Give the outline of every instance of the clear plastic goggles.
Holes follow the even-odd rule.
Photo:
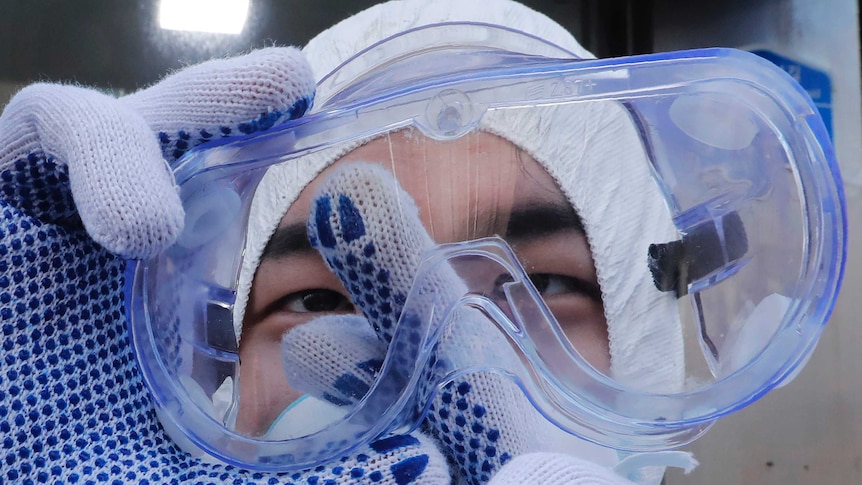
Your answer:
[[[839,173],[827,133],[809,97],[784,72],[751,54],[724,48],[601,60],[582,60],[540,39],[491,25],[454,23],[411,30],[359,53],[321,81],[313,114],[265,133],[189,153],[174,169],[188,218],[179,242],[157,258],[128,265],[128,311],[135,353],[164,424],[219,459],[252,470],[291,470],[319,465],[387,433],[410,431],[439,413],[433,404],[456,378],[473,373],[491,374],[516,386],[544,421],[568,433],[618,450],[651,451],[687,444],[719,418],[749,404],[797,373],[812,351],[832,309],[841,280],[846,248],[845,208]]]

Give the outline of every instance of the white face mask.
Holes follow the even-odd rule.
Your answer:
[[[293,439],[311,434],[344,417],[349,408],[340,407],[309,395],[303,395],[295,401],[278,416],[264,435],[262,439],[275,441]]]

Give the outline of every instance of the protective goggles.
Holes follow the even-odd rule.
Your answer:
[[[285,470],[315,467],[386,434],[414,430],[425,420],[443,420],[439,405],[460,381],[479,374],[513,387],[542,421],[582,439],[619,450],[650,451],[683,445],[697,438],[716,420],[747,405],[794,376],[809,357],[831,312],[840,284],[846,248],[845,205],[838,168],[826,130],[809,97],[785,72],[747,52],[711,49],[602,60],[583,60],[538,38],[492,25],[451,23],[410,30],[362,51],[320,81],[314,112],[268,132],[191,152],[174,169],[188,218],[179,241],[159,257],[129,264],[127,307],[136,356],[164,426],[219,459],[250,469]]]

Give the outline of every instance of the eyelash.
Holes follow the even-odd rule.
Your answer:
[[[538,291],[540,295],[546,296],[549,288],[553,288],[554,284],[563,287],[552,292],[551,295],[569,291],[581,294],[594,301],[599,303],[603,302],[600,288],[596,285],[579,278],[570,276],[547,273],[534,273],[528,275],[531,281]],[[500,276],[495,280],[493,293],[496,298],[506,298],[503,289],[503,285],[513,281],[512,276],[505,274]]]
[[[286,311],[294,313],[349,313],[354,311],[354,308],[348,297],[339,292],[332,290],[320,288],[315,288],[292,293],[276,301],[273,305],[273,309],[279,311]],[[309,305],[315,305],[319,308],[308,308]],[[295,305],[303,305],[303,308],[296,307]]]
[[[355,311],[354,307],[348,297],[337,291],[320,288],[315,288],[292,293],[278,300],[271,305],[271,311],[284,311],[292,313],[351,313]],[[602,295],[598,286],[576,277],[547,273],[534,273],[529,275],[530,280],[542,296],[550,296],[568,291],[579,293],[597,302],[602,303]],[[505,298],[502,286],[512,281],[511,275],[505,274],[499,276],[494,283],[493,293],[495,298]],[[308,308],[315,305],[317,308]]]

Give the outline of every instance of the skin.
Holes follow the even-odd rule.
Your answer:
[[[408,129],[373,140],[342,157],[306,186],[279,223],[279,230],[305,224],[316,188],[341,164],[359,161],[379,164],[392,172],[417,204],[423,225],[437,244],[499,235],[507,239],[574,347],[597,369],[607,373],[610,366],[607,328],[595,268],[587,239],[572,207],[549,174],[533,159],[505,139],[480,131],[449,142],[434,141]],[[316,251],[306,247],[277,254],[264,254],[254,280],[247,309],[241,346],[240,407],[236,430],[251,435],[262,435],[284,408],[301,395],[289,387],[280,373],[280,342],[283,334],[296,326],[323,315],[337,313],[358,313],[351,303],[347,292]],[[499,275],[483,275],[478,271],[463,271],[465,279],[492,281]],[[473,288],[483,282],[466,281]],[[537,228],[525,223],[537,220]],[[303,278],[284,278],[297,273]]]

